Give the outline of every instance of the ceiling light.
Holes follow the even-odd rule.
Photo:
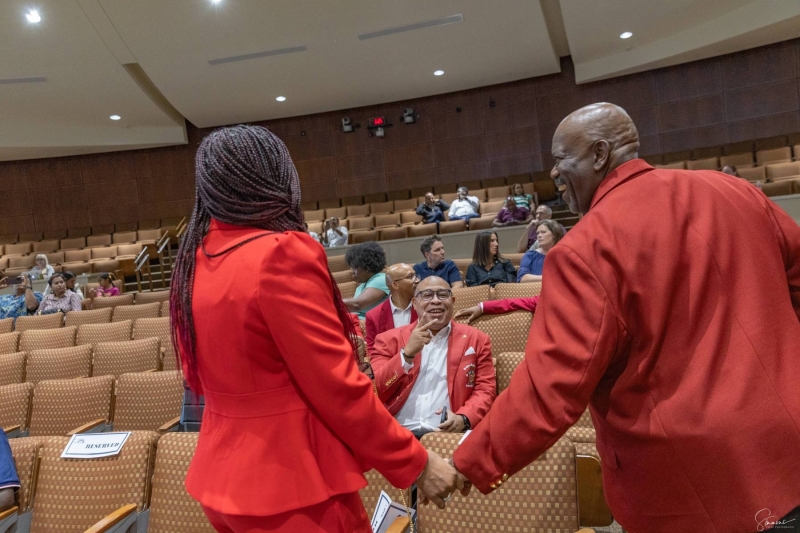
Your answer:
[[[30,10],[26,15],[27,20],[32,23],[37,23],[41,21],[41,17],[38,12],[37,10]]]
[[[112,120],[117,121],[121,119],[121,116],[117,115],[111,115],[109,118]]]
[[[434,71],[434,73],[435,76],[440,76],[444,75],[444,71],[442,70],[438,70]]]
[[[278,102],[282,102],[286,101],[286,97],[284,96],[280,96],[276,97],[276,99]]]
[[[213,4],[217,4],[221,2],[221,0],[211,0],[211,1]]]
[[[623,39],[627,39],[631,37],[632,37],[633,34],[631,32],[627,31],[620,34],[620,38]]]

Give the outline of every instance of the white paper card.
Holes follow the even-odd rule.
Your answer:
[[[472,430],[471,429],[466,431],[459,441],[458,444],[459,445],[464,442],[464,441],[470,434]]]
[[[109,433],[97,433],[77,434],[72,436],[61,455],[61,458],[87,459],[107,457],[119,454],[123,446],[131,434],[130,432],[113,432]]]
[[[408,517],[408,512],[406,507],[401,504],[392,501],[388,494],[382,490],[373,515],[371,524],[373,533],[385,533],[397,517]],[[412,520],[416,520],[416,511],[412,509],[411,514]]]

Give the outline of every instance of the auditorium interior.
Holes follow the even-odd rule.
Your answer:
[[[262,125],[283,140],[298,172],[306,230],[323,246],[331,275],[346,303],[357,296],[358,285],[347,259],[349,250],[377,241],[387,264],[426,262],[419,244],[436,234],[465,280],[482,232],[496,233],[500,252],[518,270],[535,238],[537,208],[544,206],[567,234],[581,224],[581,216],[570,211],[551,177],[553,133],[566,116],[589,103],[608,102],[624,107],[639,131],[639,156],[655,168],[734,172],[800,223],[800,2],[766,0],[619,0],[398,1],[122,0],[8,0],[0,3],[0,201],[0,417],[20,480],[14,507],[0,514],[0,532],[194,532],[215,531],[183,484],[197,441],[203,402],[185,391],[170,324],[170,278],[196,201],[195,157],[203,138],[220,127],[237,124]],[[455,494],[445,510],[418,505],[414,532],[624,532],[605,502],[601,459],[589,410],[546,452],[488,496]],[[470,322],[491,338],[498,396],[523,358],[534,313],[518,310]],[[49,313],[22,308],[23,279],[39,294],[51,291],[41,263],[54,275],[69,273],[81,289],[79,309]],[[455,312],[489,301],[540,296],[542,281],[453,287]],[[60,455],[74,434],[132,432],[117,456],[100,459],[64,459]],[[371,469],[360,495],[370,518],[383,490],[397,502],[413,499]],[[463,201],[459,188],[479,201],[470,219],[442,207],[439,221],[427,222],[421,212],[429,192],[446,204]],[[420,442],[448,459],[462,435],[432,432]],[[530,202],[520,222],[500,222],[510,200]]]

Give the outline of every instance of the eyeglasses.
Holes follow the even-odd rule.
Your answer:
[[[416,273],[412,273],[404,277],[393,280],[391,281],[396,282],[407,280],[411,281],[418,280]]]
[[[443,289],[435,290],[429,289],[418,292],[415,296],[419,298],[424,301],[432,301],[435,294],[437,299],[441,301],[446,301],[450,299],[452,295],[452,291],[449,289]]]

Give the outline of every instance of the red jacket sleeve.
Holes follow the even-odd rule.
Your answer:
[[[365,326],[366,332],[365,339],[368,350],[371,356],[378,327],[378,323],[382,305],[379,305],[366,313],[365,322]]]
[[[778,240],[784,256],[784,263],[786,271],[789,292],[794,310],[800,321],[800,226],[782,210],[776,206],[773,202],[769,201],[768,204],[771,211],[771,216],[777,228]]]
[[[477,355],[475,385],[471,395],[460,409],[456,410],[456,414],[463,414],[468,418],[472,427],[476,426],[486,415],[496,397],[496,383],[495,370],[492,358],[491,342],[488,335],[483,334],[478,337],[476,349]]]
[[[550,251],[544,269],[548,282],[529,337],[524,360],[512,375],[510,386],[495,401],[489,413],[454,453],[456,467],[470,479],[481,492],[487,493],[493,490],[490,486],[507,475],[516,473],[552,446],[583,413],[596,386],[626,336],[612,309],[603,287],[586,264],[570,249],[563,244]]]
[[[374,346],[370,356],[375,379],[375,385],[382,403],[387,403],[408,380],[408,375],[403,367],[403,360],[399,350],[404,347],[400,345],[400,328],[382,333],[376,336]],[[416,365],[419,358],[419,353],[415,360]]]
[[[403,488],[410,486],[423,469],[427,460],[427,453],[420,443],[391,416],[373,392],[372,383],[357,367],[351,347],[345,338],[333,303],[331,280],[326,268],[326,260],[322,247],[311,245],[312,241],[308,235],[292,232],[278,237],[278,245],[265,255],[258,285],[260,310],[298,388],[316,413],[353,452],[356,457],[376,469],[394,485]]]
[[[533,313],[536,309],[540,297],[538,296],[523,298],[512,298],[497,300],[491,300],[483,302],[482,305],[484,314],[502,314],[513,311],[520,310],[524,310]]]

